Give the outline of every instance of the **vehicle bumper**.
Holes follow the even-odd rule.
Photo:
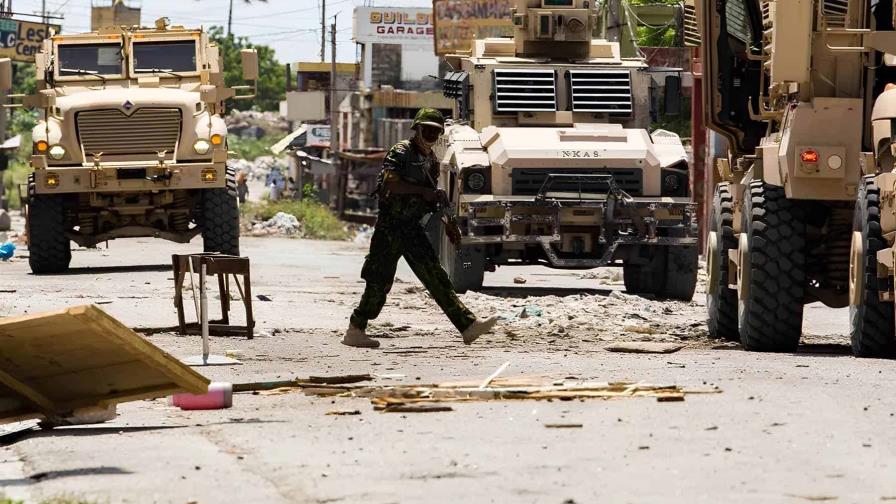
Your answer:
[[[560,268],[590,268],[603,266],[612,261],[618,249],[625,246],[697,246],[696,205],[688,198],[621,198],[612,197],[591,200],[549,199],[533,197],[496,197],[488,195],[462,199],[461,208],[468,232],[462,239],[462,245],[523,244],[540,245],[551,265]],[[578,226],[599,231],[599,244],[604,251],[600,258],[578,258],[560,257],[554,245],[562,243],[565,226]],[[564,218],[577,213],[590,212],[594,217],[593,222],[582,225]],[[538,234],[520,234],[518,224],[531,224],[548,232]],[[483,228],[489,228],[492,232],[482,233]],[[480,217],[483,213],[491,216],[486,218]],[[622,232],[606,232],[617,229]]]
[[[162,164],[149,162],[102,163],[98,166],[82,166],[48,167],[34,170],[34,194],[57,194],[95,192],[135,192],[186,189],[195,189],[218,188],[226,186],[226,162],[166,162]]]

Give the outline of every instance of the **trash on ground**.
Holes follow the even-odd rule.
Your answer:
[[[263,294],[260,294],[256,295],[257,299],[264,302],[270,302],[274,300],[268,296]]]
[[[437,403],[506,400],[565,400],[608,399],[632,397],[653,397],[663,401],[681,401],[689,394],[721,393],[719,388],[684,388],[674,385],[657,385],[645,383],[617,382],[590,382],[575,380],[559,380],[541,379],[538,384],[532,379],[494,379],[489,387],[482,389],[479,382],[463,382],[423,385],[394,385],[373,387],[356,385],[332,386],[326,388],[304,387],[303,392],[308,395],[368,398],[376,411],[395,412],[400,407]]]
[[[360,415],[362,411],[358,410],[331,410],[326,413],[327,416],[347,416]]]
[[[449,406],[443,406],[420,404],[413,405],[395,404],[385,404],[381,406],[374,404],[374,409],[380,411],[388,413],[418,413],[441,412],[448,412],[453,411],[453,408]]]
[[[5,359],[0,377],[0,424],[31,418],[43,418],[56,425],[65,424],[67,418],[76,418],[97,410],[107,411],[110,406],[124,402],[164,397],[181,392],[201,394],[207,392],[209,380],[152,344],[97,307],[87,305],[50,312],[0,320],[0,354]]]
[[[527,279],[521,276],[518,276],[513,279],[513,280],[515,284],[525,284],[527,281]]]
[[[565,429],[566,428],[582,428],[584,424],[578,423],[548,423],[544,424],[545,428]]]
[[[666,354],[676,352],[684,348],[684,344],[657,342],[617,342],[604,347],[603,349],[611,352],[632,353],[647,353]]]
[[[8,241],[0,245],[0,260],[7,261],[13,257],[16,249],[16,245]]]
[[[322,385],[341,385],[358,383],[373,380],[374,376],[367,374],[350,375],[318,376],[310,376],[306,378],[295,378],[291,380],[270,381],[262,382],[238,383],[233,385],[233,392],[243,392],[278,391],[285,388],[287,392],[295,389],[307,387],[316,387]]]
[[[302,231],[302,225],[294,215],[283,212],[277,212],[272,218],[264,222],[259,222],[252,227],[252,235],[277,234],[282,234],[287,236],[300,235]]]
[[[172,395],[171,404],[183,410],[210,410],[231,408],[232,404],[233,387],[231,383],[223,382],[212,382],[208,387],[208,391],[203,394],[191,394],[185,393]]]

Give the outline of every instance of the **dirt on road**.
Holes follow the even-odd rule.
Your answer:
[[[379,413],[365,399],[309,396],[296,392],[280,394],[237,394],[231,410],[194,412],[175,409],[164,399],[123,404],[116,420],[108,424],[12,434],[0,437],[0,493],[31,502],[64,495],[99,502],[534,502],[538,503],[591,502],[875,502],[896,496],[896,442],[893,362],[855,359],[846,354],[845,313],[812,305],[807,311],[807,345],[793,355],[752,354],[707,338],[702,293],[691,303],[658,301],[625,294],[617,271],[561,272],[540,268],[503,269],[486,277],[486,289],[462,297],[479,314],[500,314],[499,330],[466,347],[403,263],[386,310],[370,329],[384,344],[378,351],[347,348],[337,342],[363,286],[358,277],[365,249],[357,244],[269,238],[244,238],[242,252],[252,258],[253,290],[271,301],[254,300],[258,325],[255,339],[214,337],[211,350],[240,356],[241,366],[200,368],[212,380],[236,382],[288,379],[299,376],[372,373],[376,384],[406,385],[485,378],[508,360],[503,376],[678,384],[684,387],[719,387],[720,394],[688,396],[684,402],[661,403],[649,398],[577,401],[506,401],[453,404],[453,411],[437,413]],[[177,245],[152,239],[112,242],[108,250],[74,250],[71,274],[38,278],[28,272],[25,247],[9,263],[0,263],[0,317],[93,302],[178,358],[200,353],[197,337],[176,335],[170,254],[199,251],[199,244]],[[676,342],[685,348],[668,355],[610,353],[603,347],[618,341]],[[545,428],[551,424],[576,424],[576,429]],[[355,415],[327,415],[334,410],[360,411]]]

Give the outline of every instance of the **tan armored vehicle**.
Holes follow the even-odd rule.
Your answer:
[[[33,132],[32,175],[29,186],[27,224],[31,270],[35,273],[55,273],[67,270],[71,257],[69,240],[87,248],[111,239],[127,237],[155,237],[185,243],[201,233],[206,251],[239,254],[239,225],[233,173],[227,167],[227,131],[222,115],[226,98],[253,98],[253,86],[225,87],[221,54],[203,30],[169,26],[161,19],[155,29],[115,27],[83,34],[48,37],[36,59],[37,92],[34,96],[11,95],[17,106],[38,107],[44,112]],[[257,77],[257,57],[254,51],[242,52],[243,78],[254,82]],[[8,60],[0,62],[0,87],[8,91],[11,86],[11,66]]]
[[[703,39],[705,108],[709,125],[727,138],[731,156],[717,163],[723,182],[716,187],[707,249],[709,328],[712,336],[740,340],[747,349],[763,351],[795,351],[800,340],[804,304],[819,301],[831,307],[851,306],[853,346],[858,355],[871,355],[893,346],[893,304],[878,295],[893,290],[877,277],[877,251],[892,244],[896,223],[886,229],[881,188],[892,187],[893,160],[891,118],[896,117],[896,91],[884,91],[896,78],[896,34],[893,30],[893,0],[882,0],[874,7],[866,0],[699,0],[696,6]]]
[[[689,167],[686,153],[677,134],[660,130],[649,132],[651,75],[643,58],[622,59],[618,44],[591,38],[597,19],[594,3],[586,0],[517,0],[513,9],[514,38],[475,40],[471,54],[447,57],[454,71],[445,78],[445,94],[455,99],[454,119],[436,149],[443,167],[441,181],[455,207],[464,238],[458,251],[443,237],[439,247],[443,265],[459,291],[482,287],[484,272],[497,266],[539,264],[555,268],[584,269],[622,263],[628,292],[689,300],[695,289],[697,271],[696,222],[689,191]],[[680,90],[677,79],[668,79],[676,95]]]

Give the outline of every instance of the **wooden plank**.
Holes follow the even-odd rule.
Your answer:
[[[0,381],[9,388],[23,397],[29,402],[33,404],[45,413],[49,413],[54,411],[53,403],[39,391],[21,382],[1,369],[0,370]]]
[[[95,306],[79,306],[62,310],[0,320],[0,424],[23,417],[66,416],[76,409],[110,406],[121,402],[161,397],[177,392],[206,393],[209,380],[150,343],[136,333]]]

